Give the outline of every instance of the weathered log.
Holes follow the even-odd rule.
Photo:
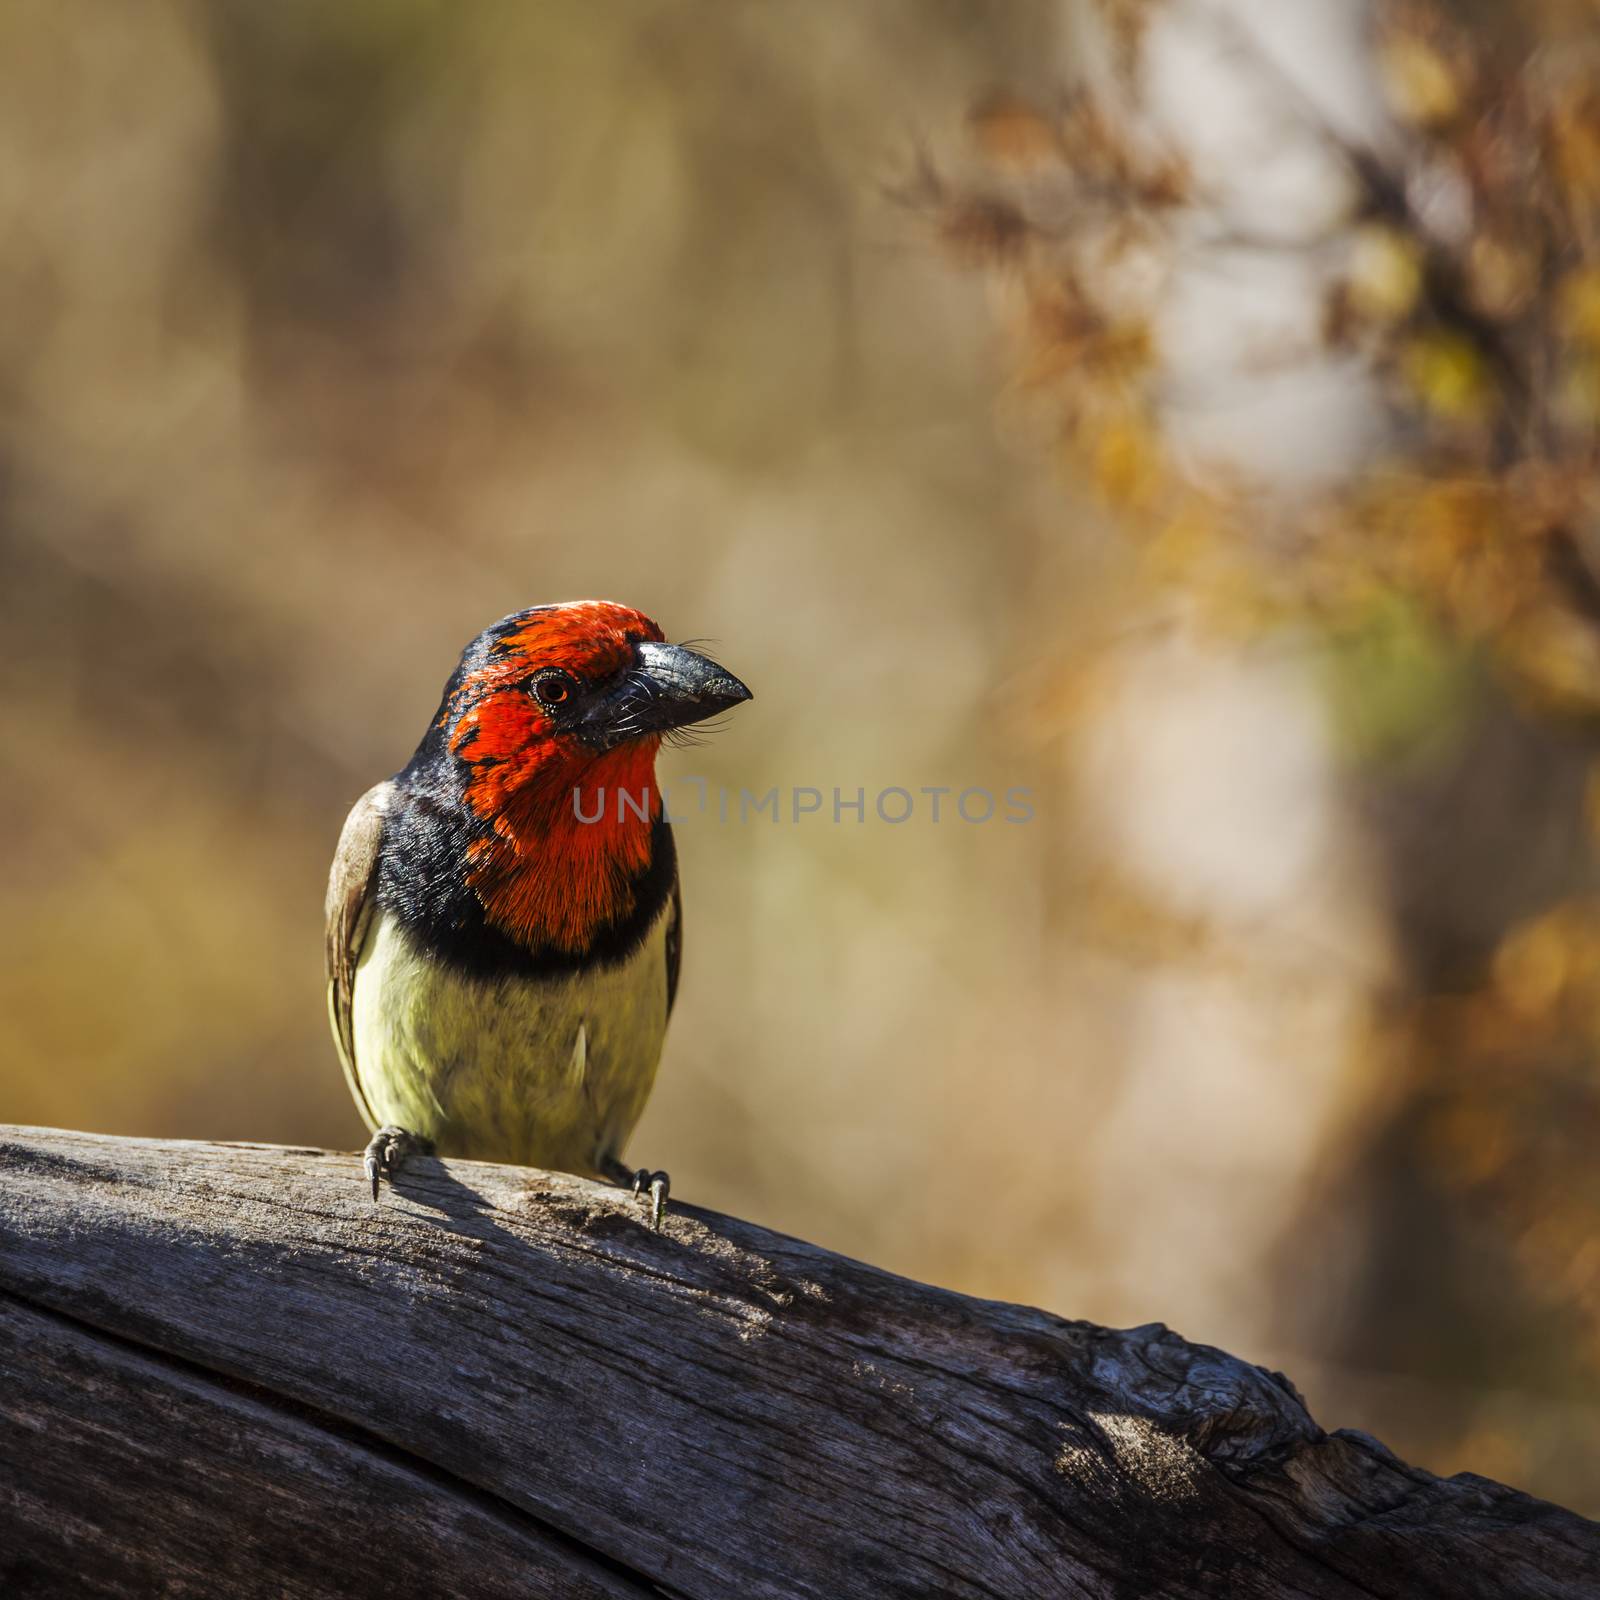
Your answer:
[[[375,1207],[354,1158],[315,1150],[128,1140],[46,1130],[0,1129],[0,1590],[9,1595],[170,1595],[867,1596],[1590,1597],[1600,1594],[1600,1525],[1473,1475],[1443,1480],[1404,1464],[1368,1436],[1319,1429],[1286,1379],[1152,1325],[1122,1332],[928,1288],[745,1223],[675,1203],[662,1234],[650,1233],[632,1196],[568,1176],[467,1162],[418,1162]]]

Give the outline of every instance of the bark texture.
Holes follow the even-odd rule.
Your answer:
[[[1286,1379],[1152,1325],[1122,1332],[939,1291],[732,1219],[677,1204],[655,1235],[632,1197],[573,1177],[468,1162],[418,1162],[374,1208],[354,1157],[313,1150],[133,1140],[0,1128],[0,1592],[10,1594],[687,1596],[1312,1597],[1574,1597],[1600,1594],[1600,1525],[1476,1476],[1441,1479],[1402,1463],[1370,1437],[1320,1430]]]

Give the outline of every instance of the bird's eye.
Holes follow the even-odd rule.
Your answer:
[[[540,703],[547,707],[557,707],[567,702],[571,697],[575,686],[571,676],[559,670],[551,670],[539,675],[533,685],[533,693]]]

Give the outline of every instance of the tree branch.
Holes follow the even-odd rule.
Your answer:
[[[7,1594],[258,1595],[913,1596],[1594,1596],[1600,1569],[1600,1525],[1472,1475],[1442,1480],[1403,1464],[1369,1437],[1319,1430],[1286,1380],[1154,1325],[1122,1332],[935,1290],[735,1220],[677,1205],[653,1235],[632,1196],[572,1177],[468,1162],[418,1162],[374,1208],[354,1157],[272,1147],[124,1140],[53,1130],[0,1129],[0,1586]]]

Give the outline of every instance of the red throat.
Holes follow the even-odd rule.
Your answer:
[[[635,884],[651,863],[653,822],[662,810],[654,779],[655,737],[638,738],[601,753],[569,733],[557,733],[546,708],[528,689],[540,669],[575,671],[597,682],[625,669],[639,640],[662,641],[658,626],[641,613],[607,602],[580,602],[529,611],[497,639],[488,657],[463,677],[444,715],[451,753],[466,765],[463,798],[490,831],[470,847],[468,880],[493,927],[529,947],[551,946],[570,954],[582,954],[604,928],[627,918],[635,909]]]
[[[661,810],[653,773],[658,739],[640,739],[598,755],[563,737],[528,738],[529,709],[525,695],[491,695],[469,713],[452,742],[465,743],[470,723],[473,764],[463,796],[492,831],[469,848],[469,881],[493,926],[527,946],[551,946],[575,955],[588,947],[597,932],[634,911],[634,884],[651,862],[652,825]]]

